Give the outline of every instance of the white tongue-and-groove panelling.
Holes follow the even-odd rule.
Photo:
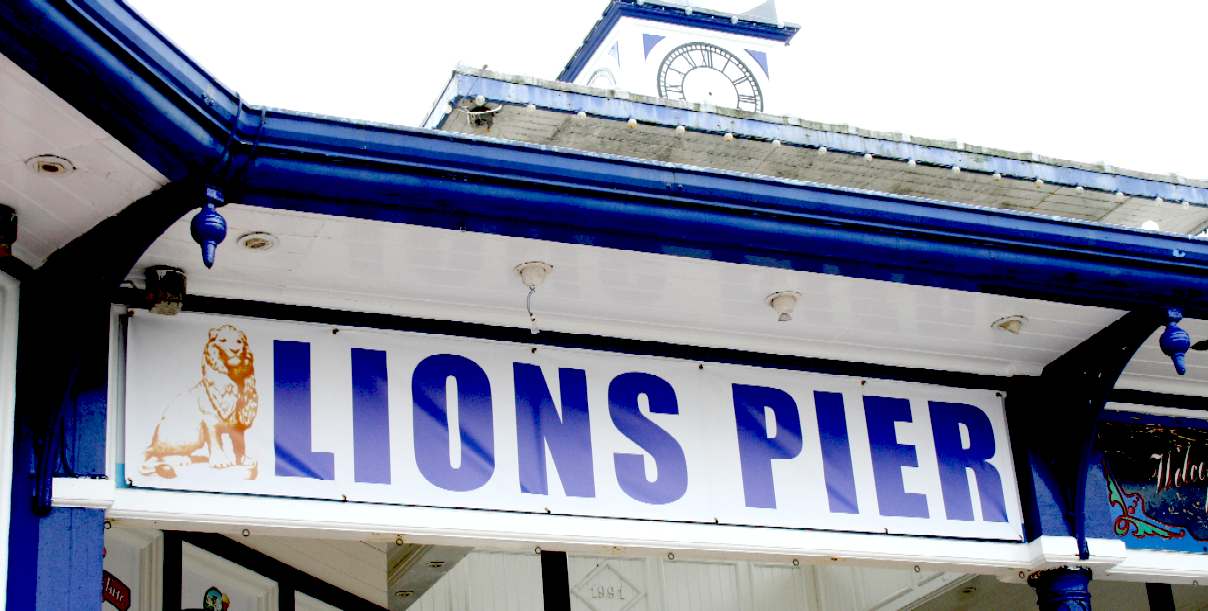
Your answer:
[[[387,606],[386,585],[386,544],[379,543],[340,539],[311,539],[291,537],[253,535],[235,538],[239,543],[278,559],[304,572],[321,577],[323,581],[383,607]]]
[[[19,233],[13,253],[29,265],[39,266],[50,254],[99,222],[166,183],[166,178],[110,135],[7,58],[0,54],[0,202],[16,209],[19,219]],[[27,159],[47,153],[68,159],[76,170],[62,175],[39,174],[27,166]]]
[[[568,556],[568,574],[573,611],[821,611],[831,609],[866,611],[908,608],[965,579],[959,574],[880,569],[761,563],[742,561],[705,561],[650,558]],[[471,552],[439,582],[408,609],[412,611],[529,611],[542,608],[540,562],[538,555],[485,551]]]
[[[834,609],[865,611],[908,608],[926,601],[966,578],[960,574],[844,566],[738,561],[681,560],[668,557],[605,557],[572,555],[568,556],[568,577],[573,611],[823,611]],[[478,550],[468,554],[407,608],[411,611],[531,611],[543,609],[541,560],[539,554]],[[382,543],[257,535],[232,538],[322,580],[386,608],[393,593],[386,592],[387,545]],[[117,527],[106,531],[105,568],[131,588],[131,611],[160,609],[165,584],[161,583],[162,537],[159,530]],[[233,598],[232,609],[259,608],[276,600],[276,585],[243,567],[186,544],[184,557],[186,583],[190,574],[205,582],[191,589],[186,606],[198,604],[205,585],[217,585]],[[295,607],[300,611],[328,611],[334,607],[305,596],[297,596]]]
[[[230,224],[230,237],[219,249],[213,270],[202,267],[198,246],[190,239],[187,218],[173,225],[148,251],[130,278],[141,285],[143,268],[161,263],[185,269],[191,294],[526,328],[525,289],[513,268],[516,264],[537,259],[553,264],[554,270],[532,299],[541,329],[770,353],[996,375],[1031,375],[1123,314],[1115,310],[716,261],[277,210],[230,204],[222,209]],[[1180,379],[1158,348],[1156,335],[1140,351],[1118,387],[1197,395],[1208,380],[1208,363],[1199,352],[1188,356],[1189,374]],[[778,322],[765,297],[782,289],[802,292],[791,322]],[[270,251],[249,251],[235,243],[239,235],[264,230],[278,237],[279,244]],[[1020,314],[1029,319],[1018,336],[991,327],[995,319]],[[1185,327],[1197,338],[1208,337],[1208,323],[1187,320]]]

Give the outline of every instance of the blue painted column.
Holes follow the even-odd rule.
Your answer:
[[[52,307],[33,290],[23,293],[17,388],[17,407],[14,445],[7,595],[9,609],[94,609],[99,604],[104,538],[104,511],[96,509],[46,507],[37,500],[46,494],[39,485],[38,468],[47,469],[56,477],[104,477],[105,467],[108,349],[108,305],[90,300],[67,307]],[[43,350],[43,346],[71,347],[59,356],[59,367],[51,366],[55,350]],[[72,316],[80,325],[62,325],[65,316]],[[65,333],[55,325],[69,328]]]
[[[1091,596],[1088,588],[1092,574],[1089,569],[1080,567],[1064,567],[1033,573],[1028,579],[1028,584],[1036,590],[1039,611],[1089,611],[1091,607]]]
[[[11,525],[9,543],[7,598],[11,609],[95,609],[99,599],[105,516],[103,511],[84,508],[43,507],[40,503],[39,466],[59,477],[105,477],[106,378],[108,374],[109,307],[102,303],[89,302],[66,312],[66,308],[48,308],[45,302],[25,303],[28,293],[23,293],[21,339],[17,385],[17,425],[14,429]],[[60,356],[60,367],[49,366],[51,354],[42,353],[41,345],[71,345],[71,353]],[[57,315],[70,315],[83,323],[69,334],[56,331]],[[40,463],[39,457],[49,455],[50,461]],[[29,311],[41,307],[43,316]]]
[[[109,359],[110,296],[151,243],[201,199],[197,183],[172,183],[133,203],[52,254],[38,270],[22,281],[18,354],[7,602],[9,609],[70,611],[100,608],[105,512],[95,509],[52,507],[52,477],[105,478],[108,365]]]
[[[1073,537],[1077,542],[1080,560],[1090,558],[1089,538],[1117,539],[1108,500],[1108,489],[1098,445],[1098,428],[1109,393],[1137,350],[1166,321],[1166,312],[1157,307],[1127,313],[1046,366],[1039,377],[1017,377],[1007,394],[1007,417],[1023,512],[1026,541],[1042,536]]]

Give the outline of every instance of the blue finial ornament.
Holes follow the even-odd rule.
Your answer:
[[[1176,324],[1183,318],[1182,311],[1177,308],[1169,308],[1167,313],[1168,319],[1165,329],[1160,338],[1161,351],[1172,359],[1176,372],[1180,375],[1186,374],[1185,356],[1191,345],[1190,334]]]
[[[214,263],[217,245],[223,241],[227,234],[227,224],[225,218],[216,210],[216,206],[223,203],[222,193],[217,189],[212,187],[206,187],[206,202],[201,209],[191,220],[190,228],[192,237],[201,247],[203,264],[208,268],[212,268]]]

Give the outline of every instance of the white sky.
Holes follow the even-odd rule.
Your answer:
[[[1018,0],[1008,2],[889,0],[778,0],[781,18],[803,26],[779,64],[790,64],[800,118],[958,141],[1087,162],[1104,161],[1123,168],[1208,179],[1208,1]],[[215,76],[254,104],[412,126],[423,120],[457,64],[554,79],[605,7],[608,0],[127,0],[144,16]]]

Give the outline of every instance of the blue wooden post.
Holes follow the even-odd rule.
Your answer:
[[[1096,442],[1099,422],[1109,394],[1134,354],[1166,320],[1166,312],[1157,308],[1129,312],[1046,366],[1039,378],[1024,378],[1008,393],[1007,414],[1023,508],[1026,540],[1031,541],[1042,535],[1075,537],[1082,561],[1090,557],[1088,538],[1115,538],[1107,502],[1107,487]]]
[[[100,606],[104,536],[104,511],[94,509],[52,507],[54,477],[105,478],[108,365],[111,294],[151,243],[201,199],[198,184],[172,183],[132,204],[57,251],[22,284],[18,357],[7,602],[10,609],[51,610],[96,609]]]
[[[88,303],[88,316],[75,315],[92,325],[90,331],[74,334],[76,358],[63,358],[61,371],[51,371],[43,358],[32,361],[24,355],[20,363],[40,362],[42,367],[19,378],[9,549],[8,603],[12,609],[93,609],[99,600],[102,569],[104,512],[96,509],[47,508],[40,501],[39,465],[59,476],[103,476],[105,467],[106,399],[108,308],[104,303]],[[65,337],[47,328],[51,321],[28,312],[34,305],[23,308],[22,342],[52,342]],[[56,401],[47,393],[36,390],[42,382],[54,386],[62,396]],[[53,460],[42,464],[37,457],[52,452]],[[62,384],[70,387],[65,393]]]
[[[44,473],[60,477],[105,477],[109,306],[99,295],[73,302],[62,302],[36,278],[23,290],[21,319],[11,511],[7,600],[11,609],[90,609],[99,605],[104,538],[104,511],[96,509],[51,508]]]
[[[1033,573],[1027,581],[1036,591],[1039,611],[1091,611],[1091,596],[1088,588],[1092,573],[1089,569],[1078,567],[1065,567]]]

